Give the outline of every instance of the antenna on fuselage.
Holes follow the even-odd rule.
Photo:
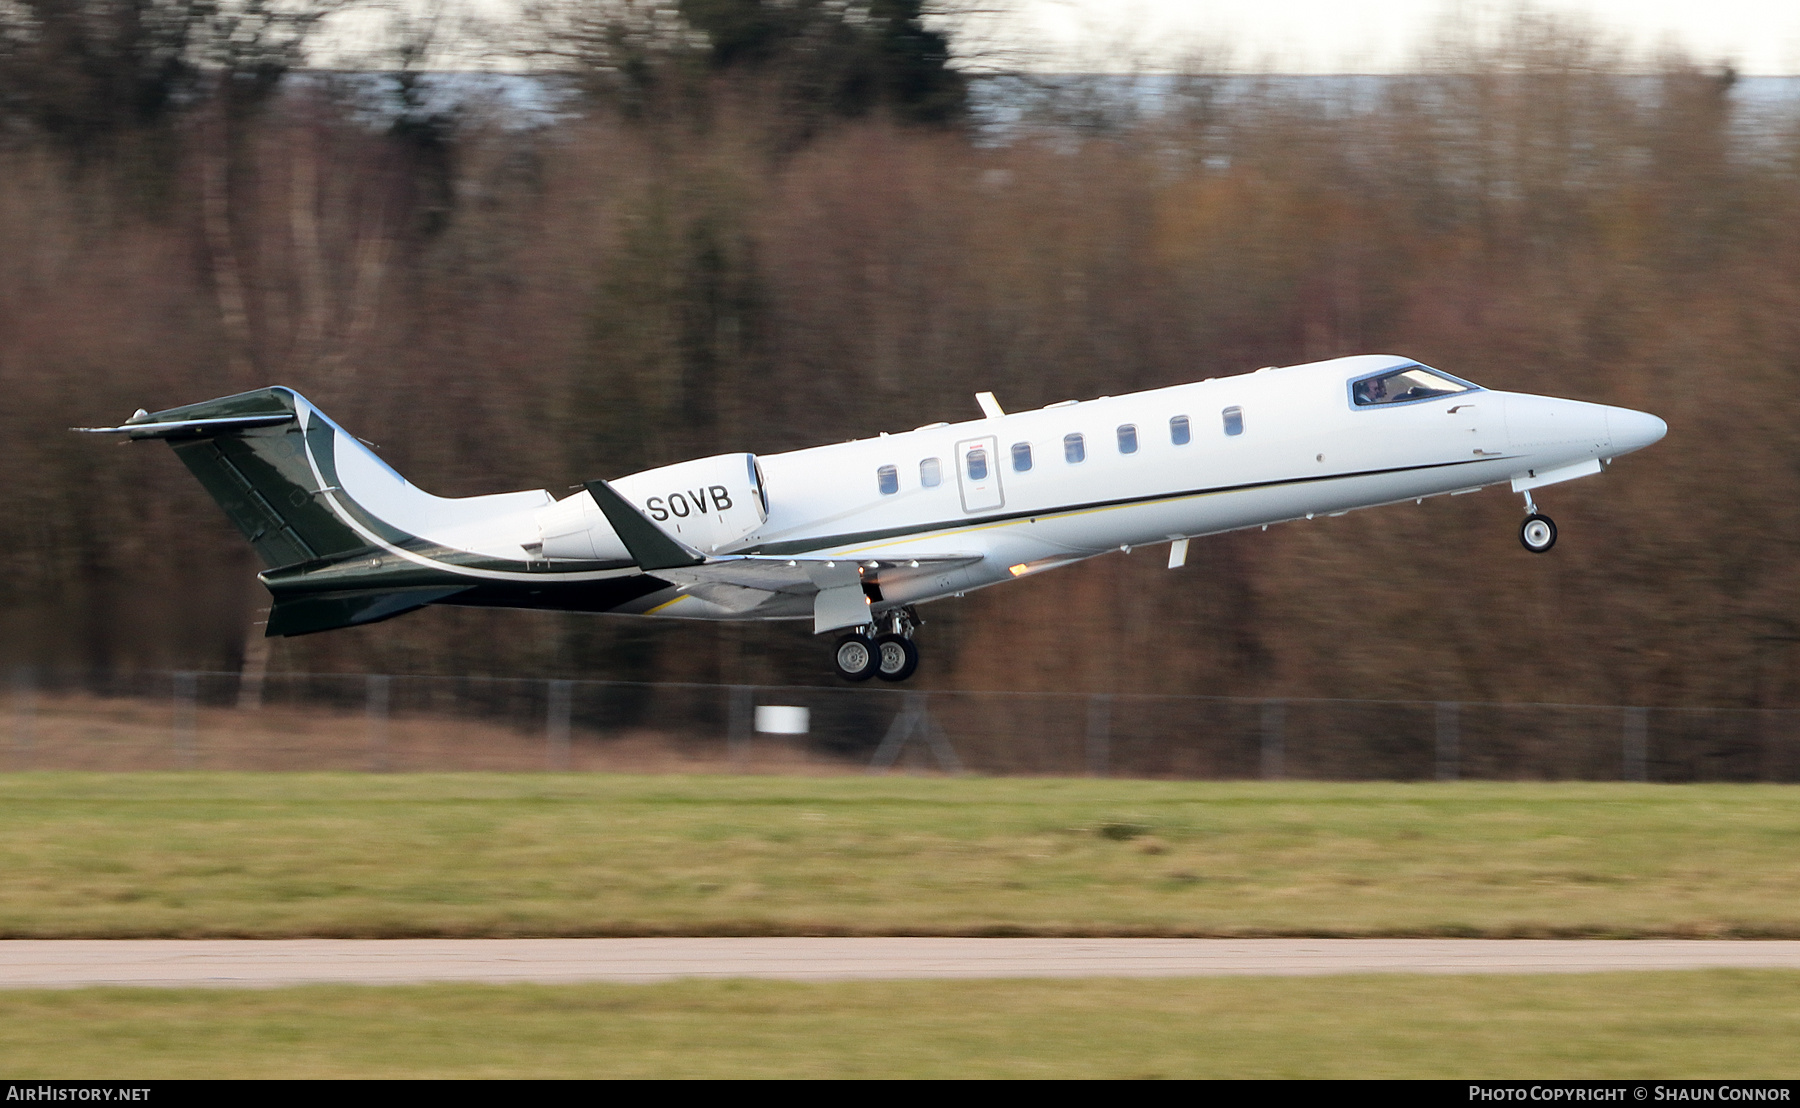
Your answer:
[[[976,401],[985,418],[997,418],[1005,415],[993,392],[989,391],[975,393]]]

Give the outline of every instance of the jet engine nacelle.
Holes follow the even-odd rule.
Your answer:
[[[766,498],[754,454],[736,453],[699,459],[637,473],[611,482],[613,488],[659,526],[681,542],[706,554],[721,552],[755,532],[767,519]],[[539,516],[543,558],[584,560],[629,560],[629,554],[586,490],[546,508]]]

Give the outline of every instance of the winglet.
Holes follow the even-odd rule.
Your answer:
[[[603,480],[585,482],[587,489],[638,566],[647,571],[700,565],[706,561],[704,555],[673,538],[646,517]]]

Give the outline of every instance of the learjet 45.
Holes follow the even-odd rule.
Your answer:
[[[371,623],[434,604],[542,609],[708,620],[810,620],[814,633],[840,632],[832,659],[841,678],[904,680],[917,668],[917,606],[1118,550],[1167,542],[1171,569],[1184,563],[1190,538],[1507,484],[1525,498],[1520,540],[1529,552],[1550,551],[1558,531],[1532,500],[1533,489],[1599,473],[1614,458],[1661,440],[1667,424],[1644,411],[1489,389],[1402,357],[1366,354],[1007,414],[988,392],[977,395],[982,418],[772,455],[723,454],[592,482],[560,500],[541,490],[441,499],[418,489],[294,390],[277,386],[132,417],[120,426],[77,430],[168,442],[268,565],[259,577],[274,598],[265,633],[285,637]]]

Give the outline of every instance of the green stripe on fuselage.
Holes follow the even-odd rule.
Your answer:
[[[387,552],[384,558],[370,560],[363,575],[378,574],[384,582],[391,576],[404,575],[409,582],[420,583],[419,572],[444,575],[430,577],[428,581],[451,580],[467,582],[469,578],[452,572],[458,568],[527,574],[539,576],[637,568],[629,561],[591,561],[551,563],[502,558],[453,548],[402,530],[368,510],[343,488],[336,465],[335,445],[337,429],[316,410],[309,416],[304,438],[334,506],[385,543],[444,566],[443,570],[433,571]],[[353,570],[347,569],[342,573],[332,572],[339,579]]]

